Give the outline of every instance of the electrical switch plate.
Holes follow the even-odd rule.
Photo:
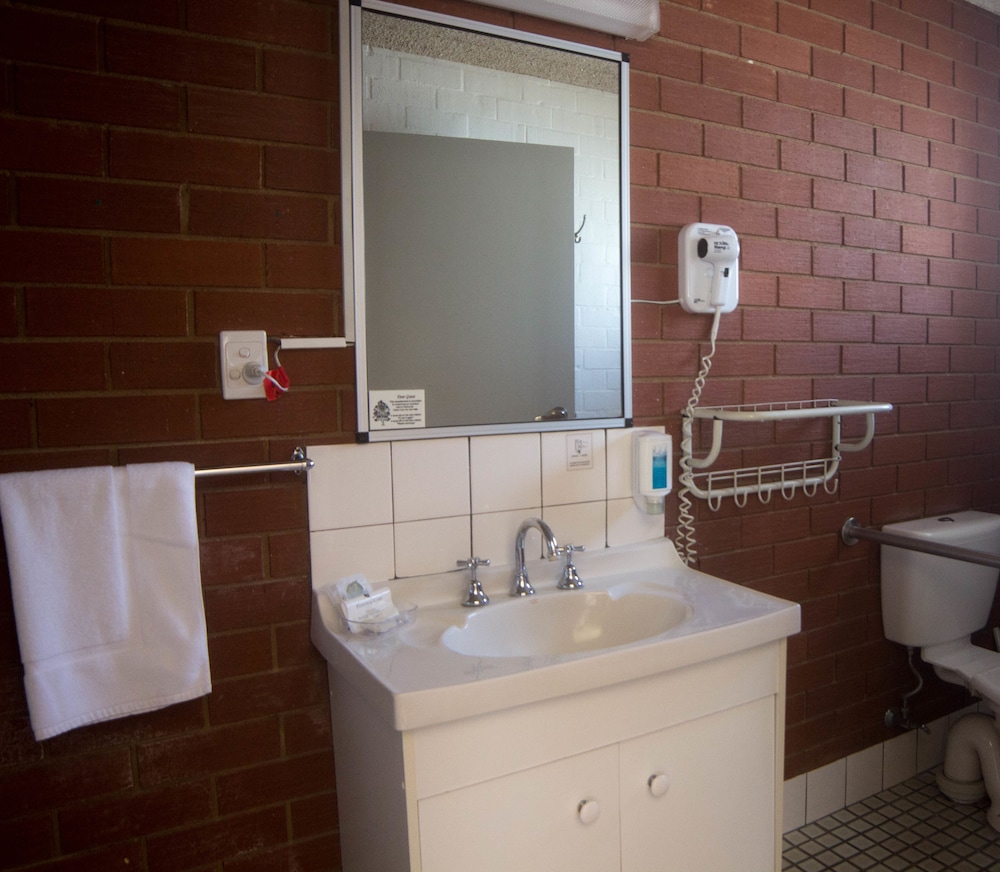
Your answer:
[[[267,336],[265,331],[221,331],[220,336],[220,371],[224,399],[266,399],[263,381],[263,373],[267,371]]]

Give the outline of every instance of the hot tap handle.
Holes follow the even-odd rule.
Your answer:
[[[489,603],[489,597],[483,590],[481,584],[477,578],[477,570],[479,566],[490,566],[490,560],[476,557],[456,561],[456,566],[468,568],[471,572],[466,598],[463,602],[463,606],[472,608],[484,606]]]
[[[573,563],[573,554],[576,552],[581,552],[586,550],[584,546],[576,546],[572,544],[568,544],[565,546],[561,546],[557,549],[557,553],[565,558],[565,562],[562,577],[557,586],[561,589],[569,589],[574,590],[583,587],[583,582],[576,568]]]
[[[455,564],[459,567],[469,568],[472,574],[471,580],[476,581],[476,573],[479,566],[489,566],[491,562],[490,559],[485,559],[475,556],[462,560],[458,560]]]
[[[557,554],[566,558],[567,563],[572,563],[572,555],[577,552],[583,552],[586,550],[585,546],[577,546],[573,544],[567,544],[567,545],[557,547]]]

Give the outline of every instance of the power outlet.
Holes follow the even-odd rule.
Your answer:
[[[220,336],[220,369],[224,399],[266,399],[263,374],[268,369],[267,356],[267,336],[265,331],[221,331]]]

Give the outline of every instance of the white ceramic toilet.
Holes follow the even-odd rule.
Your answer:
[[[987,703],[1000,719],[1000,653],[971,644],[971,634],[988,623],[1000,573],[995,568],[892,546],[881,545],[881,594],[884,632],[887,639],[920,650],[920,655],[943,680],[964,686]],[[975,802],[988,792],[993,804],[986,817],[993,828],[1000,831],[1000,734],[995,717],[973,713],[958,720],[949,731],[944,768],[937,781],[943,792],[956,802]],[[884,526],[882,531],[1000,556],[1000,515],[969,511]]]

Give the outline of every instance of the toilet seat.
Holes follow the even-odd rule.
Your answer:
[[[984,699],[1000,705],[1000,652],[992,651],[972,644],[969,638],[925,647],[921,651],[921,658],[933,667],[940,677],[947,681],[967,687],[970,691]]]

